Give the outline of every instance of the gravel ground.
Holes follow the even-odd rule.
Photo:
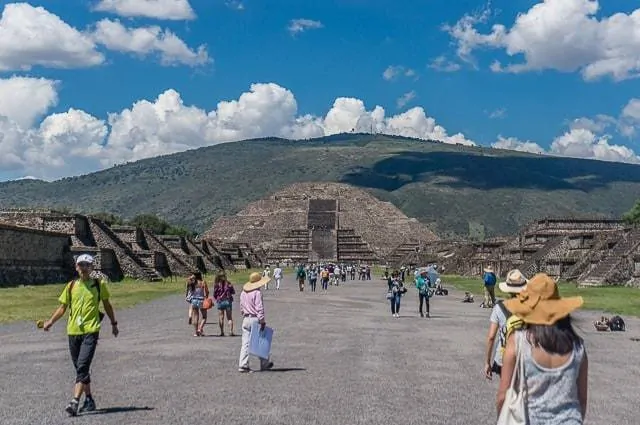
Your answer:
[[[275,329],[273,352],[274,372],[237,373],[240,337],[214,337],[194,338],[186,322],[186,303],[179,295],[118,312],[121,334],[116,340],[105,329],[93,365],[94,395],[99,406],[97,413],[68,419],[63,410],[69,398],[74,377],[62,321],[48,334],[36,330],[32,323],[18,323],[0,327],[0,425],[81,423],[92,424],[264,424],[390,424],[488,424],[495,423],[494,401],[497,382],[484,380],[481,369],[489,311],[478,308],[478,304],[462,304],[461,294],[453,291],[449,297],[436,297],[432,302],[432,319],[422,319],[417,316],[417,294],[412,289],[403,300],[400,319],[392,318],[384,297],[386,283],[379,281],[349,283],[323,293],[300,293],[288,278],[280,291],[268,290],[265,294],[268,324]],[[637,361],[640,342],[640,321],[628,318],[626,333],[596,333],[590,322],[600,315],[596,312],[579,312],[576,326],[586,339],[590,358],[590,384],[588,424],[637,424],[640,366]],[[208,325],[207,334],[217,335],[217,325]],[[236,304],[234,316],[240,315]]]

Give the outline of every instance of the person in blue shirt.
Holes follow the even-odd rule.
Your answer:
[[[423,305],[427,306],[426,307],[426,317],[429,318],[430,316],[430,307],[429,298],[433,295],[432,284],[429,278],[427,269],[421,269],[420,273],[416,279],[416,287],[418,291],[419,299],[419,307],[420,317],[425,317],[425,314],[423,314]]]

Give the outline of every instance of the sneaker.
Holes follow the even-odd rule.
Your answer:
[[[83,405],[79,410],[80,413],[88,412],[92,412],[96,410],[96,406],[95,402],[92,398],[90,399],[85,398]]]
[[[269,362],[265,367],[261,368],[261,371],[269,370],[273,368],[274,364],[273,362]]]
[[[430,313],[426,313],[426,318],[430,318]]]
[[[424,314],[422,313],[420,313],[420,317],[423,318],[424,316]]]
[[[251,369],[247,367],[245,368],[240,368],[237,370],[241,373],[250,373],[251,371]]]
[[[71,400],[65,409],[65,410],[69,415],[70,416],[77,416],[78,412],[79,403],[75,400]]]

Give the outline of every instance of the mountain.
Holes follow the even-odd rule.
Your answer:
[[[520,226],[532,220],[550,216],[605,217],[617,218],[631,208],[640,195],[640,166],[619,163],[545,156],[481,147],[469,147],[380,135],[342,134],[313,140],[293,141],[273,138],[229,143],[129,163],[87,175],[50,182],[23,180],[0,183],[0,208],[15,207],[65,208],[84,213],[107,211],[129,218],[141,213],[154,213],[173,224],[183,225],[200,232],[211,226],[216,217],[237,213],[248,204],[296,182],[330,181],[350,184],[367,190],[380,199],[392,202],[408,216],[418,218],[442,237],[469,234],[469,222],[484,224],[486,236],[513,233]]]

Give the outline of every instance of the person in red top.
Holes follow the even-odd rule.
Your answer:
[[[219,314],[219,318],[220,336],[224,336],[224,324],[225,314],[229,324],[230,330],[230,335],[234,337],[234,327],[232,315],[233,295],[235,295],[235,290],[232,284],[228,281],[224,272],[220,272],[216,277],[214,283],[214,289],[213,294]]]

